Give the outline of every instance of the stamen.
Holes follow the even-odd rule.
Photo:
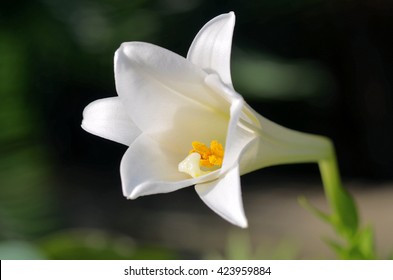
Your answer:
[[[216,140],[213,140],[210,145],[210,149],[204,144],[200,142],[196,141],[192,142],[192,145],[193,149],[189,152],[192,153],[196,153],[200,154],[201,157],[200,164],[202,167],[220,167],[222,164],[224,154],[224,150],[222,145]]]
[[[221,167],[223,160],[224,154],[224,150],[222,145],[217,140],[213,140],[210,144],[210,148],[204,144],[200,142],[196,141],[192,142],[193,149],[189,151],[189,155],[179,164],[178,168],[180,172],[183,172],[188,174],[194,178],[208,173],[217,169]]]

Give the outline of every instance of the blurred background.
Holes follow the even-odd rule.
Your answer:
[[[169,194],[155,195],[128,201],[122,196],[119,171],[119,164],[126,147],[89,134],[80,128],[83,108],[93,100],[116,95],[113,74],[113,54],[121,43],[127,41],[144,41],[159,45],[185,56],[194,36],[207,21],[219,14],[234,10],[237,16],[233,42],[232,69],[234,86],[258,112],[278,123],[297,130],[325,135],[334,140],[344,181],[357,200],[364,223],[375,227],[379,258],[390,258],[393,251],[393,101],[392,2],[387,0],[261,0],[257,1],[171,0],[25,0],[3,2],[0,12],[0,259],[145,259],[232,258],[303,259],[336,258],[321,238],[334,236],[329,228],[297,204],[298,196],[305,195],[317,206],[326,209],[317,166],[312,164],[270,167],[242,177],[245,208],[249,221],[249,230],[240,230],[224,221],[205,206],[191,187]]]

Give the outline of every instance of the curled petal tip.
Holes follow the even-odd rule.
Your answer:
[[[123,105],[118,97],[112,97],[97,100],[92,102],[88,105],[87,105],[83,111],[83,117],[81,127],[88,132],[95,135],[129,146],[141,132],[132,121],[129,117]]]
[[[235,15],[232,11],[228,13],[220,15],[214,18],[204,25],[194,39],[187,54],[187,59],[204,70],[208,73],[217,73],[224,82],[226,84],[232,87],[232,83],[230,69],[230,59],[232,43],[232,39],[235,22]]]
[[[232,11],[231,11],[226,14],[229,16],[235,18],[235,13]]]
[[[245,229],[246,228],[248,228],[248,221],[246,220],[240,224],[238,224],[238,226]]]
[[[222,179],[195,185],[196,191],[204,203],[219,215],[231,223],[242,228],[246,228],[248,226],[247,219],[244,212],[241,194],[239,172],[239,168],[238,166],[228,171]]]

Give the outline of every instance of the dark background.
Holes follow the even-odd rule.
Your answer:
[[[119,164],[126,147],[91,135],[80,128],[83,108],[93,100],[116,95],[113,76],[113,54],[121,43],[127,41],[145,41],[159,45],[185,56],[194,36],[207,21],[219,14],[234,11],[237,16],[233,42],[232,67],[234,87],[259,113],[278,123],[293,129],[325,135],[333,139],[344,179],[366,182],[364,188],[382,182],[389,182],[393,176],[393,110],[392,89],[393,71],[392,56],[393,6],[390,1],[352,0],[309,0],[213,1],[209,0],[97,1],[34,0],[3,2],[0,12],[0,242],[0,255],[39,258],[144,258],[201,257],[199,253],[164,245],[165,224],[155,224],[163,208],[174,213],[182,212],[214,214],[197,203],[190,207],[189,201],[199,201],[191,188],[172,194],[142,198],[129,202],[121,196]],[[281,180],[319,180],[316,165],[297,165],[268,168],[243,177],[244,184]],[[123,252],[117,248],[133,246],[133,250]],[[102,244],[98,249],[90,244]],[[216,222],[225,224],[217,217]]]

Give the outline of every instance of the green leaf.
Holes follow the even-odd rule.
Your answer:
[[[364,257],[366,259],[375,259],[376,257],[374,254],[375,249],[374,242],[374,234],[372,228],[369,226],[360,231],[357,237],[357,246]]]
[[[312,213],[320,219],[325,222],[332,224],[332,217],[325,213],[321,211],[309,203],[307,199],[304,197],[302,196],[298,198],[298,203],[304,208]]]
[[[356,205],[353,199],[347,191],[343,188],[338,188],[335,194],[334,202],[336,212],[341,223],[343,227],[342,230],[348,234],[354,234],[358,229],[358,225],[359,225],[357,209]]]

